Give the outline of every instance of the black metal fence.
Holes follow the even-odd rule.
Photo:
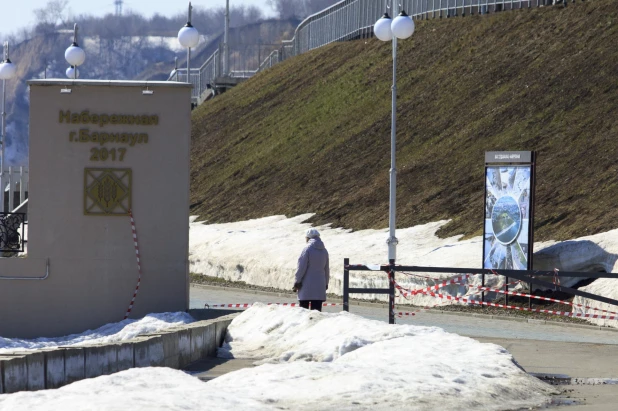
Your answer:
[[[395,272],[468,274],[473,275],[482,274],[482,287],[485,287],[485,275],[498,275],[506,277],[505,288],[508,292],[508,279],[512,278],[528,284],[532,295],[533,285],[551,288],[558,292],[562,292],[570,295],[583,297],[592,300],[609,304],[618,307],[618,300],[578,290],[573,288],[560,285],[560,281],[549,282],[542,279],[542,277],[561,278],[585,278],[589,279],[608,278],[618,278],[618,273],[565,272],[556,270],[552,271],[528,270],[530,271],[516,270],[477,269],[467,268],[437,267],[409,266],[395,265],[393,261],[386,265],[379,266],[379,271],[385,272],[388,277],[389,288],[350,288],[350,271],[377,271],[363,264],[351,264],[347,257],[344,261],[343,290],[343,309],[349,312],[349,294],[387,294],[389,299],[389,324],[395,324],[395,313],[394,309],[395,299]],[[529,298],[529,307],[532,307],[532,298]],[[484,302],[484,292],[482,299]]]

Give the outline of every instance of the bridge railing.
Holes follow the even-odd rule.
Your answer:
[[[191,69],[190,81],[194,86],[192,97],[198,104],[205,92],[211,92],[207,85],[212,85],[216,79],[223,76],[247,78],[286,59],[326,45],[330,43],[373,36],[373,24],[387,11],[384,0],[343,0],[303,20],[296,29],[292,39],[284,41],[274,49],[266,59],[260,62],[261,58],[255,59],[255,51],[249,47],[233,51],[228,73],[223,73],[221,57],[223,53],[220,49],[216,50],[199,69]],[[402,8],[414,19],[423,19],[462,16],[551,5],[558,0],[398,0]],[[178,69],[167,79],[173,81],[187,81],[187,69]]]
[[[367,0],[344,0],[308,17],[299,24],[292,39],[284,42],[284,59],[291,57],[334,42],[360,38],[372,37],[374,23],[387,11],[392,14],[386,7],[385,1]],[[399,0],[402,10],[415,19],[439,18],[470,15],[551,5],[555,0]]]

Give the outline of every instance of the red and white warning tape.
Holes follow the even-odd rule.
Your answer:
[[[470,285],[469,287],[478,289],[480,293],[484,291],[494,292],[502,294],[525,297],[530,298],[558,303],[575,307],[583,308],[610,314],[618,315],[618,313],[612,311],[606,310],[601,310],[600,308],[596,308],[588,306],[585,306],[581,304],[577,304],[567,301],[560,300],[547,297],[533,295],[529,294],[503,290],[499,289],[493,289],[488,287],[474,286]]]
[[[472,275],[468,274],[444,280],[437,284],[420,289],[406,289],[394,281],[389,271],[389,280],[401,294],[405,298],[419,294],[423,294],[450,301],[456,301],[476,305],[480,305],[524,311],[543,313],[561,316],[580,318],[589,318],[614,320],[618,319],[618,313],[611,311],[582,305],[556,299],[511,291],[467,284],[460,284],[469,279]],[[613,315],[604,315],[581,313],[576,313],[507,305],[476,300],[468,298],[452,296],[433,292],[452,284],[458,284],[463,285],[476,290],[467,296],[483,293],[481,292],[494,292],[502,294],[525,297],[548,301],[601,312]],[[433,306],[427,306],[411,312],[395,312],[395,306],[389,307],[392,313],[400,317],[407,316],[414,316],[419,312],[428,310],[444,304],[438,304]],[[247,308],[253,305],[249,303],[243,303],[239,304],[206,304],[204,308]],[[278,305],[295,307],[301,305],[298,303],[264,303],[268,305]],[[338,306],[344,304],[336,303],[323,303],[323,306]],[[509,286],[516,284],[521,281],[517,280],[505,285]],[[139,256],[138,258],[138,268],[139,266]],[[554,281],[555,284],[559,279]]]
[[[137,236],[134,219],[131,210],[129,210],[129,213],[132,230],[133,239],[135,248],[137,264],[138,272],[138,278],[136,287],[132,298],[128,308],[124,317],[124,319],[127,319],[131,311],[135,301],[137,295],[139,290],[141,279],[141,269],[140,256]]]
[[[547,297],[509,291],[487,287],[468,285],[468,287],[477,289],[478,291],[468,295],[478,294],[482,292],[495,292],[497,293],[524,297],[553,302],[594,311],[618,316],[617,312],[610,311],[574,303],[568,301],[564,301]],[[418,294],[419,292],[426,295],[433,289],[441,288],[449,284],[460,282],[465,278],[459,277],[450,280],[446,280],[439,284],[428,289],[415,290],[405,289],[395,282],[394,281],[395,286],[402,294],[404,298],[408,298],[408,296]],[[577,314],[576,317],[584,316],[584,318],[599,318],[592,314]],[[425,307],[416,311],[414,313],[426,310],[434,307]],[[510,286],[518,283],[521,281],[513,281],[507,285]],[[546,310],[536,312],[549,312],[547,311],[562,313],[557,311]],[[504,308],[519,309],[512,306],[504,306]],[[445,296],[441,294],[446,299],[451,296]],[[559,315],[566,315],[564,314],[556,314]],[[470,304],[477,304],[474,302]]]
[[[247,308],[251,307],[254,303],[239,303],[235,304],[205,304],[204,308]],[[277,305],[295,307],[300,307],[300,303],[263,303],[269,305]],[[323,303],[322,305],[323,307],[334,306],[339,306],[344,304],[341,303]]]
[[[389,277],[390,280],[400,292],[404,298],[415,295],[417,294],[439,289],[452,284],[456,284],[468,279],[471,275],[466,273],[465,275],[445,280],[438,284],[434,285],[421,289],[411,290],[413,289],[405,289],[395,282]]]
[[[414,311],[408,312],[394,312],[394,314],[401,318],[401,317],[406,316],[414,316],[419,313],[431,310],[432,309],[448,304],[449,303],[440,303],[433,305],[429,306],[425,306]]]
[[[483,293],[481,292],[491,292],[531,298],[559,303],[609,314],[613,316],[604,316],[596,314],[587,314],[585,313],[577,314],[566,312],[541,309],[530,309],[523,307],[512,306],[493,303],[484,303],[479,301],[466,298],[451,296],[432,292],[428,290],[420,290],[422,294],[429,295],[439,298],[448,300],[459,301],[471,304],[484,305],[517,310],[546,313],[555,315],[568,316],[581,318],[613,319],[618,318],[618,313],[610,311],[565,301],[522,293],[487,287],[468,285],[468,286],[477,290],[467,296]],[[433,306],[427,306],[412,312],[400,312],[394,313],[400,317],[405,316],[413,316],[420,312],[429,310],[444,304],[438,304]],[[519,283],[519,280],[506,284],[509,286]],[[398,290],[401,291],[402,287],[395,283]],[[447,280],[447,282],[456,281],[457,279]],[[407,290],[413,292],[416,290]],[[443,282],[440,286],[444,286]]]
[[[506,305],[469,299],[460,297],[456,297],[435,293],[430,291],[422,293],[424,294],[443,299],[454,301],[459,301],[471,304],[481,305],[525,311],[544,313],[568,317],[585,318],[605,319],[612,320],[618,319],[618,316],[606,316],[602,315],[557,311],[524,307]]]

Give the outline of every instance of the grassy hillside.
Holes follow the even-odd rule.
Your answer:
[[[537,185],[536,240],[567,239],[618,227],[616,204],[618,186],[618,1],[598,0],[561,7],[549,7],[488,15],[417,22],[415,36],[398,44],[398,227],[407,227],[441,219],[453,219],[439,234],[482,234],[485,150],[534,150],[538,152]],[[278,214],[318,213],[312,221],[355,229],[387,227],[390,154],[390,87],[392,71],[391,45],[374,39],[332,44],[284,62],[197,109],[193,115],[193,144],[191,160],[191,213],[212,222],[232,221]]]

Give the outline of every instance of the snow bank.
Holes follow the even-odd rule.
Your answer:
[[[164,313],[150,314],[141,319],[129,319],[114,323],[107,324],[94,330],[88,330],[80,334],[74,334],[62,337],[52,338],[40,338],[28,340],[20,339],[4,338],[0,337],[0,354],[4,354],[15,351],[33,350],[61,346],[76,346],[92,344],[110,343],[132,339],[140,334],[156,332],[171,327],[178,325],[187,324],[196,320],[188,314],[183,312],[177,312],[175,313]]]
[[[258,363],[277,362],[309,361],[328,362],[336,360],[345,354],[364,346],[389,339],[428,334],[444,333],[440,328],[405,325],[394,327],[384,322],[365,319],[359,316],[345,312],[334,314],[324,314],[299,308],[291,308],[271,306],[255,303],[252,307],[234,319],[228,328],[225,344],[218,351],[220,357],[229,358],[236,357],[257,359]]]
[[[190,226],[190,271],[237,281],[244,281],[250,284],[283,289],[291,289],[298,256],[305,245],[304,234],[311,224],[303,222],[313,215],[306,214],[291,218],[275,216],[233,223],[207,225],[192,218]],[[469,240],[458,241],[460,236],[443,239],[436,237],[435,232],[447,221],[442,221],[396,231],[400,242],[398,249],[398,264],[411,265],[475,267],[482,263],[482,243],[480,237]],[[386,239],[388,235],[387,230],[365,230],[353,232],[344,229],[325,226],[317,226],[330,255],[331,277],[329,292],[342,293],[343,259],[347,257],[353,263],[377,264],[387,262]],[[388,288],[386,274],[379,272],[354,272],[350,282],[350,287],[371,287]],[[405,278],[400,275],[397,280],[402,286],[413,287],[427,284],[427,279],[411,277]],[[451,295],[461,295],[466,292],[466,288],[453,285],[444,289]],[[415,304],[427,304],[436,303],[435,298],[418,295],[414,299]],[[363,299],[386,299],[384,295],[364,294]],[[434,273],[430,277],[448,277],[453,274],[442,275]]]
[[[196,217],[191,217],[190,232],[190,271],[235,281],[244,281],[250,284],[285,289],[292,288],[297,259],[305,244],[304,233],[312,225],[304,222],[314,214],[305,214],[290,218],[276,216],[225,224],[207,224],[195,221]],[[460,241],[460,235],[440,240],[434,233],[448,221],[440,221],[397,231],[398,245],[398,264],[406,265],[480,268],[482,260],[482,242],[480,237]],[[607,232],[570,241],[535,243],[535,268],[541,270],[552,270],[558,268],[563,271],[598,271],[617,272],[618,229]],[[330,254],[331,268],[331,280],[329,292],[342,293],[343,259],[347,257],[354,264],[378,264],[387,262],[387,249],[385,241],[388,236],[388,229],[353,231],[325,226],[316,226]],[[351,272],[350,287],[388,287],[386,275],[382,272]],[[407,276],[397,273],[397,282],[407,288],[417,288],[434,284],[432,280],[419,277]],[[437,305],[445,302],[428,296],[418,295],[409,300],[398,298],[396,304]],[[618,291],[618,280],[606,280],[597,292],[607,296]],[[470,293],[466,287],[452,285],[442,289],[443,294],[460,296]],[[487,276],[486,280],[489,287],[498,287],[504,284],[503,277]],[[385,295],[364,294],[355,296],[361,298],[385,300]],[[427,277],[440,278],[449,277],[453,274],[426,273]],[[474,285],[480,285],[480,276],[475,276],[468,281]],[[574,279],[570,283],[565,280],[561,283],[568,286],[578,281]]]
[[[522,371],[505,349],[493,344],[483,344],[469,338],[446,332],[439,328],[404,325],[390,325],[343,312],[336,314],[257,304],[232,320],[221,355],[257,359],[261,366],[225,375],[210,382],[208,386],[224,390],[236,398],[243,395],[277,407],[302,410],[323,409],[419,409],[424,410],[447,409],[516,409],[547,404],[553,388]]]
[[[0,410],[31,411],[54,409],[71,410],[183,410],[192,409],[243,410],[391,410],[479,409],[490,410],[507,410],[542,406],[550,402],[550,395],[557,393],[552,387],[521,371],[507,351],[495,344],[485,344],[432,327],[393,325],[366,319],[347,313],[329,314],[295,308],[270,306],[256,304],[233,320],[229,329],[228,344],[224,353],[230,356],[242,356],[272,363],[230,373],[206,383],[178,371],[161,368],[134,369],[75,383],[56,390],[20,393],[0,396]]]
[[[606,278],[598,279],[589,285],[579,289],[582,291],[618,300],[618,280]],[[610,311],[611,313],[599,311],[595,311],[578,307],[573,307],[573,313],[581,313],[594,314],[602,316],[618,316],[618,307],[577,296],[573,300],[574,303],[602,310]],[[587,320],[592,323],[601,326],[613,327],[618,328],[618,320],[599,319],[589,318]]]
[[[0,411],[47,411],[51,410],[74,411],[86,410],[91,411],[176,411],[199,410],[267,410],[273,409],[245,396],[237,398],[232,397],[226,392],[210,388],[198,379],[180,371],[167,368],[150,368],[132,369],[105,376],[79,381],[58,389],[0,395]]]

